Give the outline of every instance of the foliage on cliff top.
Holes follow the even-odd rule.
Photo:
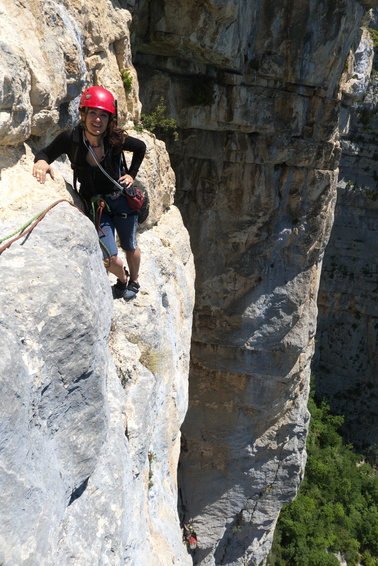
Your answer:
[[[338,431],[343,421],[343,417],[332,415],[328,404],[323,400],[317,403],[312,389],[308,407],[311,414],[311,421],[307,445],[308,457],[305,476],[297,497],[293,502],[282,509],[276,530],[271,553],[267,561],[268,566],[341,566],[335,555],[339,553],[350,566],[378,566],[378,474],[370,464],[365,461],[363,456],[355,453],[352,446],[344,444],[341,436]]]

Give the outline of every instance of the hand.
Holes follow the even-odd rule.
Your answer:
[[[44,185],[44,182],[45,184],[47,172],[48,173],[54,181],[55,176],[53,168],[44,160],[39,160],[34,164],[32,173],[34,177],[36,177],[37,181]]]
[[[126,174],[118,179],[118,183],[125,185],[126,188],[130,188],[133,184],[134,183],[134,179],[128,174]]]

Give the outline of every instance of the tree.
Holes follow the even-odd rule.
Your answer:
[[[307,443],[308,459],[304,479],[296,499],[290,504],[283,507],[277,525],[271,552],[267,561],[267,566],[339,566],[339,561],[334,554],[340,553],[349,566],[357,566],[360,562],[364,566],[378,566],[378,476],[376,471],[365,459],[362,455],[356,453],[351,445],[345,445],[338,431],[343,423],[343,416],[331,414],[329,405],[323,400],[317,402],[313,384],[308,405],[311,415],[311,419]]]

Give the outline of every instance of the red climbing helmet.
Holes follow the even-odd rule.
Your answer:
[[[116,115],[117,108],[116,101],[114,97],[111,92],[101,87],[93,86],[88,88],[82,93],[80,101],[79,108],[83,108],[88,107],[101,109],[106,111],[112,114],[112,115]]]

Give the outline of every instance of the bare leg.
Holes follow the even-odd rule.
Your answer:
[[[130,282],[138,282],[140,262],[141,262],[141,254],[138,246],[135,250],[129,251],[125,251],[128,265],[130,273]]]
[[[107,267],[108,271],[116,276],[122,283],[126,283],[127,279],[124,268],[124,265],[122,259],[117,255],[113,255],[111,258],[109,266]]]
[[[118,278],[117,282],[113,287],[113,295],[116,298],[123,298],[127,300],[134,298],[139,289],[138,279],[140,262],[141,256],[139,248],[132,251],[125,251],[128,265],[130,272],[130,276],[129,285],[127,285],[127,278],[122,259],[117,255],[112,256],[110,263],[107,269]]]

